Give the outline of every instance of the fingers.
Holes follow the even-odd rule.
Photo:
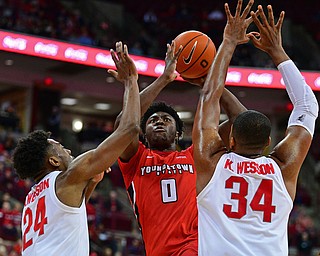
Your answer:
[[[128,62],[133,63],[133,62],[130,56],[129,57],[128,48],[126,44],[124,44],[123,47],[124,52],[123,55],[123,60]]]
[[[268,20],[271,27],[274,27],[274,17],[272,7],[273,6],[269,5],[267,6],[268,14]]]
[[[260,40],[260,36],[252,34],[255,32],[251,32],[247,34],[247,36],[251,41],[254,46],[260,49],[261,47],[260,48],[261,43]]]
[[[177,52],[175,53],[174,58],[177,59],[178,58],[182,51],[183,47],[184,46],[180,45]]]
[[[127,56],[128,56],[128,48],[126,44],[125,43],[123,47],[124,51],[124,55]]]
[[[118,76],[118,72],[114,70],[108,69],[107,72],[113,76],[115,78],[119,77]]]
[[[121,41],[117,42],[116,43],[116,52],[119,59],[124,60],[124,49],[123,45]]]
[[[283,10],[280,14],[279,19],[276,25],[276,27],[279,31],[281,29],[283,22],[285,14],[285,13]]]
[[[111,56],[115,64],[118,62],[118,59],[113,49],[110,49]]]
[[[243,12],[241,16],[241,17],[245,17],[243,18],[247,17],[253,5],[254,1],[255,0],[250,0]],[[251,20],[250,24],[252,22]]]
[[[238,3],[237,4],[235,16],[240,16],[241,11],[242,7],[243,0],[238,0]]]
[[[258,8],[258,13],[261,18],[262,24],[266,26],[268,25],[268,22],[265,14],[261,5],[259,5]]]
[[[171,50],[171,52],[173,52],[174,54],[175,50],[176,45],[174,40],[173,40],[170,46]]]
[[[254,22],[260,31],[262,30],[263,26],[259,19],[258,20],[259,11],[259,10],[255,12],[251,11],[250,14]]]
[[[167,44],[167,50],[166,54],[169,54],[171,51],[171,45],[169,44]]]
[[[228,3],[225,3],[224,5],[226,16],[228,21],[230,21],[232,17]]]

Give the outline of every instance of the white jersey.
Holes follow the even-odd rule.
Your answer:
[[[293,203],[285,186],[280,168],[273,159],[266,157],[261,157],[253,159],[244,157],[233,153],[223,154],[216,167],[215,173],[207,185],[200,193],[197,198],[199,218],[199,256],[212,256],[221,255],[253,256],[262,255],[275,256],[288,255],[288,248],[287,227],[289,215],[292,209]]]
[[[37,185],[36,183],[26,197],[22,218],[22,256],[30,256],[59,255],[64,256],[89,256],[89,240],[85,201],[83,201],[80,208],[68,206],[59,201],[55,192],[55,181],[60,171],[55,171],[45,176]]]

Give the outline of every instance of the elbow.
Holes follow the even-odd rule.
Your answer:
[[[137,124],[132,125],[130,129],[130,134],[132,134],[132,136],[137,136],[140,132],[140,128],[139,123],[135,123]]]
[[[121,134],[122,132],[123,136],[134,137],[138,136],[140,131],[140,127],[138,123],[131,123],[129,124],[121,129],[120,127],[119,127],[121,130]]]

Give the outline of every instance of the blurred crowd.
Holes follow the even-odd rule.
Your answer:
[[[163,59],[166,51],[166,45],[179,34],[187,30],[199,30],[209,35],[217,47],[221,43],[226,18],[224,10],[224,1],[214,1],[208,2],[204,0],[193,1],[189,0],[179,1],[148,1],[142,0],[133,2],[127,0],[117,1],[113,0],[96,2],[104,2],[121,6],[123,10],[120,18],[123,25],[115,24],[98,5],[92,14],[88,14],[87,5],[80,4],[86,1],[64,1],[54,0],[50,1],[40,0],[0,0],[0,28],[45,37],[67,41],[80,44],[108,48],[113,48],[116,41],[121,40],[127,43],[132,54],[141,55]],[[286,11],[283,40],[286,50],[295,61],[299,68],[303,70],[315,70],[320,68],[320,61],[315,52],[319,52],[320,40],[320,33],[318,29],[320,22],[320,2],[314,1],[310,5],[303,2],[292,5],[289,0],[282,1],[270,0],[261,0],[256,4],[272,4],[276,14],[283,10]],[[273,64],[266,55],[256,49],[250,43],[238,47],[230,65],[274,68]],[[237,2],[230,2],[230,7]],[[93,3],[90,8],[95,8]],[[129,21],[127,17],[132,17]]]

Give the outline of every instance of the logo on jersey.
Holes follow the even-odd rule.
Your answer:
[[[195,49],[197,45],[197,41],[195,41],[195,42],[187,58],[186,59],[183,55],[183,60],[186,65],[190,64],[190,63],[192,59],[192,57],[194,53]]]
[[[305,115],[304,114],[300,115],[297,119],[298,121],[303,122],[305,118]]]
[[[140,168],[141,172],[142,177],[143,176],[147,174],[155,173],[158,176],[162,174],[182,174],[187,172],[188,173],[194,174],[194,170],[192,164],[179,164],[167,165],[166,164],[162,165],[144,166]]]

